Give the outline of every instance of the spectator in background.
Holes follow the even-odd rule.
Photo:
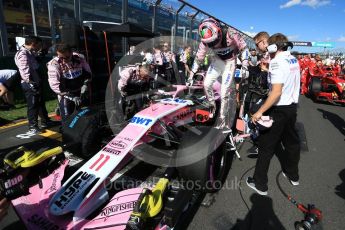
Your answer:
[[[184,84],[186,80],[191,73],[191,68],[193,63],[192,52],[192,47],[190,46],[185,46],[183,51],[181,55],[180,56],[180,69],[179,71],[181,76],[182,84]]]
[[[29,129],[28,134],[37,134],[41,132],[38,123],[38,115],[41,119],[41,128],[47,128],[51,121],[50,121],[45,105],[45,100],[43,94],[43,76],[40,76],[37,71],[39,67],[36,57],[42,46],[42,41],[40,37],[34,36],[29,36],[25,38],[25,43],[15,55],[15,62],[18,68],[21,78],[21,83],[27,103],[27,113],[29,124]]]
[[[4,69],[6,70],[0,70],[0,96],[3,99],[4,103],[1,108],[4,109],[12,109],[16,107],[14,105],[13,92],[17,78],[18,75],[16,70]]]
[[[164,58],[163,52],[161,50],[161,46],[157,44],[153,49],[153,58],[154,68],[154,72],[156,75],[155,79],[156,83],[156,87],[161,88],[159,87],[164,87],[170,84],[167,80],[167,76],[165,75]]]
[[[67,44],[59,44],[57,47],[57,56],[47,63],[48,73],[48,78],[49,84],[51,88],[58,96],[59,105],[60,111],[62,117],[62,121],[65,121],[70,114],[74,112],[74,111],[82,102],[83,95],[87,92],[88,86],[91,79],[91,70],[89,65],[85,60],[83,55],[73,52],[71,46]]]
[[[136,47],[134,46],[130,46],[130,48],[128,52],[127,51],[127,55],[134,55],[134,53],[136,49]]]
[[[310,73],[314,76],[323,76],[324,73],[322,60],[320,58],[316,58],[316,61],[315,66],[312,67],[310,72],[312,72]]]
[[[304,64],[305,66],[303,67],[308,68],[311,62],[311,58],[309,54],[307,54],[303,56],[305,57],[303,58],[304,60]]]
[[[167,77],[167,81],[171,83],[176,83],[176,77],[174,77],[174,70],[173,66],[176,62],[175,55],[169,48],[169,45],[166,41],[163,45],[162,53],[163,55],[163,63],[165,70],[165,74]]]
[[[250,53],[248,61],[249,61],[249,66],[255,67],[256,65],[257,67],[258,62],[258,58],[256,53],[256,49],[252,48],[251,50],[250,48]]]
[[[342,71],[341,70],[340,62],[339,59],[336,59],[333,65],[333,71],[336,76],[340,75]]]
[[[333,61],[332,57],[330,56],[328,57],[324,60],[323,64],[327,66],[331,66]]]

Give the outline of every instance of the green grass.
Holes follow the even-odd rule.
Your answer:
[[[17,108],[9,111],[0,111],[0,120],[5,120],[8,122],[14,121],[20,119],[26,119],[27,117],[27,108],[26,103],[19,103],[14,105],[17,106],[15,107]],[[57,105],[57,99],[53,99],[55,100],[50,100],[45,102],[48,113],[54,112],[55,109]]]

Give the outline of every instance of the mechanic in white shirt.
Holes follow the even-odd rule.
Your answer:
[[[271,36],[268,40],[269,45],[267,49],[271,57],[271,61],[269,67],[269,74],[268,79],[270,87],[270,91],[268,97],[256,113],[252,117],[252,121],[255,123],[261,118],[263,114],[271,116],[274,122],[271,128],[265,132],[260,133],[258,142],[259,152],[255,170],[253,178],[248,177],[247,182],[248,186],[253,189],[261,195],[267,195],[267,184],[268,180],[267,175],[270,162],[274,154],[276,154],[281,164],[283,173],[288,179],[291,184],[298,185],[299,183],[298,165],[300,157],[300,149],[298,133],[295,129],[295,125],[297,116],[297,105],[299,97],[300,85],[300,69],[298,60],[287,51],[288,47],[293,47],[292,43],[288,41],[287,37],[282,34],[278,33]]]

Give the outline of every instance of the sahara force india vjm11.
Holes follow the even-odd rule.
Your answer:
[[[46,175],[39,175],[39,182],[29,185],[25,194],[13,198],[12,203],[19,217],[28,229],[170,229],[176,227],[184,212],[187,212],[195,200],[194,192],[213,192],[219,189],[219,182],[224,181],[231,164],[233,158],[228,145],[228,135],[213,127],[214,119],[209,117],[209,109],[205,98],[202,84],[195,84],[191,86],[175,85],[173,92],[159,92],[159,98],[155,97],[150,106],[135,114],[124,128],[96,154],[70,176],[67,176],[69,160],[61,158],[58,165]],[[163,159],[168,161],[158,163],[167,166],[166,171],[159,176],[158,182],[147,186],[130,187],[125,185],[120,189],[114,186],[125,173],[124,169],[138,159],[152,163],[150,159]],[[10,171],[15,167],[19,170],[28,169],[19,164],[31,161],[33,166],[42,165],[42,160],[36,160],[40,157],[49,162],[63,154],[60,147],[57,152],[50,153],[49,157],[44,158],[45,153],[38,155],[33,154],[14,164]],[[14,184],[6,187],[7,191],[19,186],[24,181],[25,175]],[[214,85],[215,94],[219,100],[220,85],[218,81]],[[185,181],[194,181],[194,188],[187,188]],[[83,108],[78,114],[87,115],[91,109]],[[7,178],[13,179],[7,172]],[[179,183],[171,184],[173,180]],[[79,119],[74,119],[74,124]]]

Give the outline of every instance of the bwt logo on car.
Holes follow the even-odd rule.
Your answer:
[[[112,141],[108,144],[111,146],[117,149],[125,149],[127,146],[128,145],[124,142],[120,140],[116,140]]]
[[[91,178],[91,175],[85,172],[80,172],[79,175],[81,174],[81,176],[78,178],[78,176],[78,175],[74,178],[77,178],[74,182],[69,182],[71,183],[70,186],[68,186],[66,191],[60,196],[60,199],[54,202],[55,205],[62,209],[70,202],[79,191],[79,190],[83,188]]]
[[[134,116],[130,121],[130,123],[141,125],[147,126],[154,120],[150,119],[137,116]]]

